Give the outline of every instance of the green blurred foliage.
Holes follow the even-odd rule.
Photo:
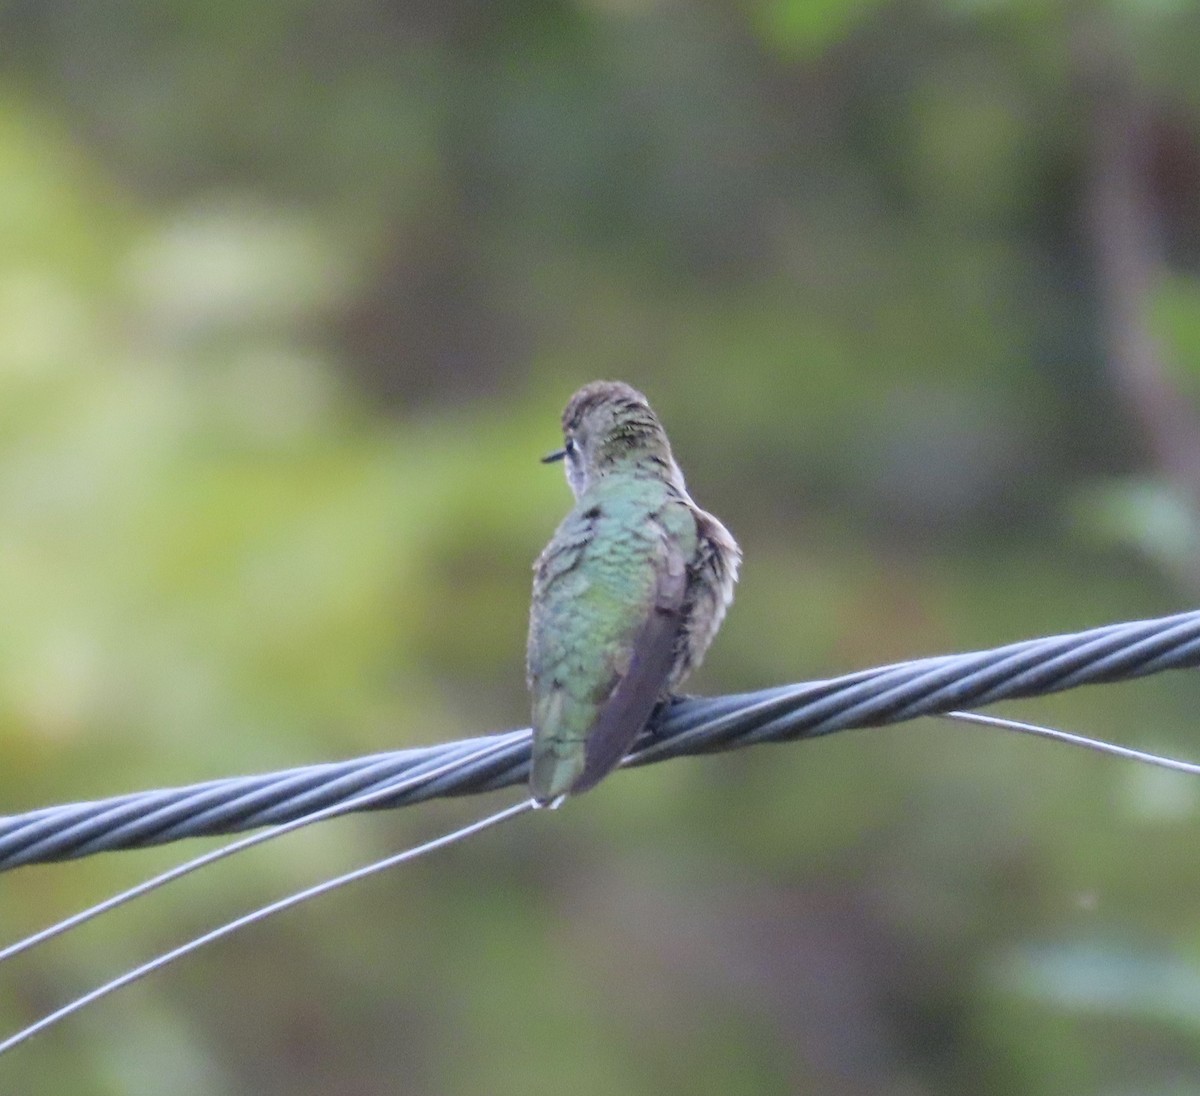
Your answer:
[[[476,734],[524,724],[523,647],[530,563],[569,502],[561,477],[538,466],[573,388],[606,375],[642,386],[665,420],[696,497],[736,530],[747,555],[737,603],[695,688],[740,690],[1179,609],[1193,601],[1199,524],[1194,491],[1165,475],[1108,368],[1085,207],[1093,99],[1079,56],[1105,40],[1155,122],[1148,177],[1164,249],[1147,316],[1187,412],[1200,406],[1200,19],[1189,5],[757,0],[743,5],[531,2],[85,5],[47,0],[0,11],[0,793],[5,811]],[[34,1094],[505,1093],[1174,1093],[1200,1082],[1198,794],[1189,780],[955,724],[920,724],[661,765],[618,777],[565,811],[526,819],[245,933],[97,1007],[0,1062],[0,1090]],[[0,1022],[9,1030],[119,970],[244,908],[476,816],[504,796],[327,824],[203,873],[0,970]],[[1194,680],[1170,675],[1011,707],[1012,714],[1175,754],[1197,755]],[[12,939],[173,862],[199,844],[24,870],[4,877],[0,927]]]

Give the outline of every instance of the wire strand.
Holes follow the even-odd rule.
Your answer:
[[[132,900],[219,860],[316,822],[370,806],[372,802],[400,790],[405,785],[436,777],[502,748],[509,743],[502,737],[501,741],[429,772],[325,808],[289,822],[238,840],[185,862],[11,944],[0,950],[1,963],[54,938]],[[940,717],[949,721],[964,722],[1036,736],[1120,758],[1193,775],[1200,775],[1200,765],[1029,722],[971,712],[955,711]],[[637,764],[638,758],[635,753],[624,760],[623,765]],[[526,732],[513,732],[513,737],[522,738]]]
[[[532,798],[415,847],[295,893],[232,920],[142,964],[79,997],[0,1042],[0,1055],[93,1003],[207,945],[267,917],[382,870],[441,848],[537,807]],[[196,858],[106,900],[0,951],[0,961],[79,925],[123,903],[223,857],[317,821],[367,805],[366,801],[398,790],[390,787],[321,810]],[[1121,746],[1085,736],[1019,720],[964,711],[950,711],[941,718],[1041,737],[1129,760],[1200,776],[1200,765]],[[452,767],[470,764],[477,756],[507,745],[502,741],[447,764]],[[443,774],[433,769],[424,776],[429,780]],[[637,763],[637,756],[629,756],[624,763]]]
[[[535,808],[537,804],[530,798],[454,831],[398,853],[296,892],[227,922],[116,977],[41,1018],[0,1042],[0,1056],[89,1005],[232,933],[306,901],[468,837]]]
[[[459,761],[450,761],[425,773],[412,776],[381,788],[326,807],[296,819],[239,839],[167,870],[39,931],[0,949],[0,963],[58,936],[128,902],[222,859],[319,821],[366,808],[379,799],[451,770],[458,765],[482,758],[508,744],[502,735],[502,741],[482,748]],[[521,737],[525,732],[514,732],[512,737]]]
[[[768,742],[788,742],[858,727],[871,727],[990,704],[1200,665],[1200,612],[1193,611],[1159,619],[1121,623],[1072,634],[1029,640],[986,651],[913,660],[824,680],[729,696],[677,699],[636,745],[630,766]],[[285,823],[368,792],[381,791],[364,809],[396,808],[438,797],[476,794],[517,784],[528,778],[529,734],[527,730],[274,773],[129,794],[95,802],[44,808],[0,819],[0,869],[154,845],[189,837],[222,835]],[[384,788],[436,769],[440,774],[387,792]],[[477,751],[491,744],[498,748],[478,756]]]
[[[1200,775],[1200,764],[1172,758],[1032,723],[979,713],[957,711],[944,714],[944,719],[1015,731],[1055,741],[1060,743],[1077,746],[1125,760],[1130,760],[1189,775]]]

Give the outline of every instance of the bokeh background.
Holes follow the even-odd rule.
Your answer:
[[[5,812],[524,726],[523,647],[531,562],[569,503],[561,476],[536,461],[557,443],[560,406],[581,382],[616,376],[645,390],[666,422],[696,498],[735,530],[747,554],[739,598],[694,688],[738,691],[1187,608],[1200,592],[1200,17],[1188,2],[1039,3],[1026,0],[409,0],[107,3],[19,0],[0,8],[0,808]],[[1030,739],[929,722],[655,766],[619,776],[556,815],[536,815],[243,933],[70,1021],[0,1062],[2,1091],[83,1096],[690,1094],[1192,1094],[1200,1084],[1200,818],[1195,782]],[[12,1030],[98,981],[247,907],[433,834],[513,798],[512,794],[325,824],[211,869],[0,970],[0,1023]],[[1008,713],[1183,756],[1200,757],[1195,676],[1177,674],[1007,707]],[[0,927],[10,940],[207,846],[197,843],[16,872],[0,879]]]

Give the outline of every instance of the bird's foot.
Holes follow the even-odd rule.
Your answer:
[[[652,741],[662,737],[661,732],[666,716],[675,702],[686,697],[674,695],[660,699],[652,711],[646,725],[646,732]]]

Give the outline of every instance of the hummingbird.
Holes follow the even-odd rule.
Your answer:
[[[659,704],[668,699],[703,658],[731,603],[742,552],[719,519],[699,508],[690,496],[664,429],[644,395],[623,382],[597,381],[584,386],[571,397],[562,416],[563,447],[542,459],[546,463],[562,461],[576,503],[535,563],[527,657],[527,679],[532,701],[533,740],[530,791],[537,805],[557,807],[566,796],[588,790],[618,765]]]

